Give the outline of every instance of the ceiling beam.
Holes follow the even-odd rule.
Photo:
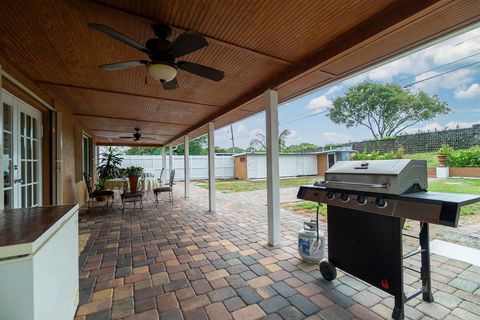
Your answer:
[[[89,114],[85,114],[75,113],[72,115],[79,117],[91,117],[110,120],[130,121],[146,123],[152,123],[162,125],[168,125],[175,126],[188,127],[188,125],[179,123],[161,122],[157,121],[145,120],[140,120],[136,119],[115,117],[104,116],[100,116]],[[103,129],[103,131],[109,131],[111,130],[107,130]]]
[[[440,1],[438,0],[425,0],[423,1],[403,1],[397,2],[371,17],[332,41],[329,45],[291,65],[262,84],[257,86],[254,90],[246,94],[216,113],[167,141],[166,144],[174,141],[189,133],[206,125],[221,116],[259,97],[268,89],[274,89],[286,82],[296,77],[300,77],[305,73],[325,62],[354,47],[361,44],[376,35],[391,28],[414,15]],[[372,64],[378,61],[371,61]]]
[[[192,105],[197,106],[201,106],[217,108],[221,108],[224,106],[195,103],[187,101],[167,99],[160,97],[130,93],[125,92],[106,89],[86,87],[68,84],[48,82],[49,81],[35,80],[34,81],[37,85],[41,85],[61,87],[98,92],[114,94],[122,95],[141,98],[153,99],[163,101],[178,103],[183,103]]]
[[[128,134],[126,135],[131,134],[133,133],[131,131],[119,130],[110,130],[102,129],[98,128],[100,129],[88,129],[91,131],[107,133],[111,133]],[[161,137],[171,137],[174,135],[172,134],[168,135],[164,134],[153,133],[149,132],[144,132],[142,129],[141,132],[139,132],[143,135],[149,135]],[[105,138],[119,138],[117,137],[110,137],[103,135],[98,135]],[[133,134],[132,137],[133,139]]]
[[[94,143],[98,146],[115,146],[134,147],[161,147],[165,146],[165,144],[157,143],[159,144],[151,143],[144,143],[140,142],[136,143],[131,143],[125,142],[127,143],[113,142],[105,142],[97,141]]]
[[[245,52],[262,58],[266,58],[286,66],[292,64],[292,62],[287,60],[245,47],[229,42],[206,35],[202,34],[208,41],[208,42],[213,43],[229,48],[239,51]],[[95,4],[95,5],[115,11],[121,13],[148,21],[150,25],[152,23],[158,22],[158,18],[143,15],[110,5],[92,0],[82,0],[82,1]],[[181,33],[188,30],[178,26],[173,25],[169,25],[175,32]]]

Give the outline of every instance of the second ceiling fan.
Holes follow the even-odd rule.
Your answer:
[[[159,23],[153,25],[153,30],[156,37],[148,40],[144,46],[132,39],[108,26],[102,24],[90,23],[89,27],[105,34],[148,55],[151,60],[134,60],[101,65],[100,67],[105,70],[116,70],[140,66],[147,66],[150,75],[156,80],[159,80],[165,90],[172,90],[178,87],[177,72],[179,69],[214,81],[221,81],[224,77],[224,72],[207,66],[187,61],[176,61],[176,59],[208,46],[207,40],[201,34],[191,30],[187,30],[181,34],[172,42],[169,41],[172,32],[171,28],[167,25]]]

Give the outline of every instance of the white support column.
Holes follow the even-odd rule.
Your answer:
[[[172,144],[169,144],[169,171],[173,170],[174,169],[173,164],[173,148]],[[165,176],[170,176],[168,175],[167,175]]]
[[[208,165],[209,187],[209,212],[216,212],[216,199],[215,176],[215,157],[214,134],[214,123],[209,121],[208,128]]]
[[[184,138],[184,177],[185,183],[184,181],[185,191],[185,198],[189,198],[190,192],[190,174],[189,153],[189,139],[188,135],[185,135]]]
[[[162,164],[163,172],[161,177],[160,175],[160,178],[162,182],[166,180],[163,179],[163,176],[167,177],[166,166],[166,152],[165,147],[162,147]]]
[[[276,91],[268,90],[265,93],[266,124],[266,145],[267,175],[267,192],[268,226],[268,245],[275,246],[280,244],[280,192],[279,163],[279,147],[278,138],[279,134],[278,123],[278,96]]]

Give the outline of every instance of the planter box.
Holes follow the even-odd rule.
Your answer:
[[[436,170],[436,174],[437,178],[448,178],[449,176],[449,168],[447,167],[437,167]]]
[[[439,177],[437,178],[442,178],[442,177],[438,175],[438,169],[448,169],[448,175],[451,177],[467,177],[480,178],[480,167],[459,167],[441,168],[429,167],[428,170],[428,176],[432,178]]]

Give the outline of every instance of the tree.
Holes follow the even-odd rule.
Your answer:
[[[397,84],[393,83],[381,83],[363,82],[356,86],[348,89],[344,96],[336,98],[333,102],[333,106],[329,111],[328,116],[335,124],[344,124],[348,128],[361,125],[367,127],[371,132],[375,139],[381,139],[385,137],[397,135],[407,128],[412,126],[419,122],[429,120],[438,115],[448,114],[451,111],[446,102],[441,101],[437,95],[432,96],[422,91],[417,93],[413,93]]]
[[[266,150],[266,137],[263,133],[259,132],[257,132],[252,140],[250,141],[248,149],[251,151],[258,150]],[[285,148],[286,146],[286,138],[291,134],[291,130],[285,129],[279,135],[278,140],[279,144],[279,148],[280,150]]]
[[[208,140],[207,135],[203,135],[203,136],[197,138],[189,141],[189,155],[207,155],[208,153]],[[184,145],[182,144],[183,145],[179,145],[176,151],[177,156],[178,155],[184,155],[185,151]]]
[[[161,147],[131,147],[125,151],[125,154],[128,155],[156,155],[161,154]]]

